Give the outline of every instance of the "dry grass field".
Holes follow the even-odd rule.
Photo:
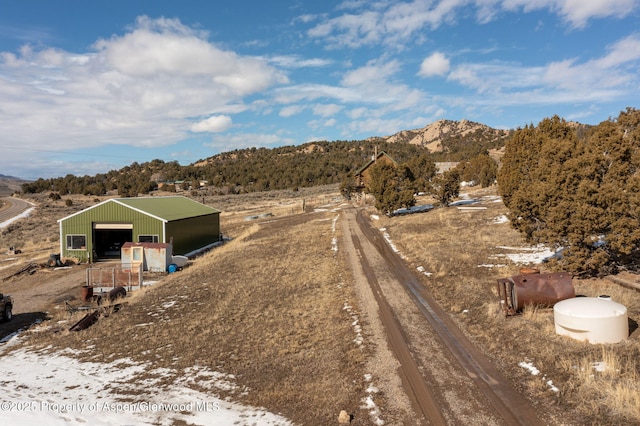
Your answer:
[[[221,210],[222,231],[230,241],[199,258],[183,270],[163,277],[158,283],[128,296],[124,308],[80,333],[67,331],[74,319],[55,307],[65,298],[52,298],[45,323],[21,345],[50,350],[73,349],[81,359],[97,362],[126,357],[161,368],[180,370],[199,365],[234,376],[243,389],[224,396],[283,415],[298,424],[313,425],[336,424],[341,409],[354,414],[353,425],[372,424],[363,403],[368,385],[364,379],[371,348],[367,345],[367,324],[361,321],[364,345],[355,344],[354,315],[358,315],[358,303],[344,259],[332,246],[334,239],[342,237],[333,225],[338,213],[328,206],[339,203],[336,187],[235,196],[205,196],[199,200]],[[596,346],[555,335],[552,309],[527,308],[522,315],[507,318],[499,309],[495,279],[517,274],[521,266],[501,256],[523,244],[518,234],[497,218],[507,212],[501,202],[495,202],[495,190],[476,190],[469,195],[480,200],[486,210],[435,209],[430,212],[390,218],[382,216],[372,218],[376,227],[383,229],[432,293],[477,345],[493,358],[519,388],[541,409],[561,413],[564,424],[640,424],[639,336],[632,321],[632,336],[621,344]],[[51,202],[42,194],[32,216],[0,231],[0,247],[21,247],[21,261],[43,261],[58,248],[58,230],[56,220],[95,203],[94,198],[75,198],[69,208],[63,200]],[[574,280],[577,293],[589,296],[607,294],[627,306],[631,320],[640,319],[640,296],[637,292],[605,280]],[[47,272],[38,270],[33,276],[13,278],[0,285],[13,286],[46,285]],[[541,374],[534,375],[518,364],[525,362],[536,367]],[[80,297],[78,286],[67,293],[67,298]],[[15,270],[17,266],[0,270],[3,278]],[[377,401],[384,410],[385,394],[380,394]]]

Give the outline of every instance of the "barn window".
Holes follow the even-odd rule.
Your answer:
[[[70,250],[85,250],[86,248],[86,235],[68,235],[66,236],[67,244],[67,249]]]
[[[159,241],[158,235],[139,235],[138,240],[138,242],[143,243],[158,243]]]

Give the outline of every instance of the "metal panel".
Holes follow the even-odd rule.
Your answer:
[[[209,215],[191,218],[178,221],[171,221],[166,224],[166,235],[167,241],[172,241],[174,254],[182,255],[201,248],[220,240],[220,230],[219,213]]]

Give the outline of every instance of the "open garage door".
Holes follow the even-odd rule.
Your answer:
[[[94,223],[93,228],[93,243],[96,260],[107,259],[119,259],[121,255],[120,250],[122,246],[125,242],[132,242],[133,238],[133,224],[123,223]]]

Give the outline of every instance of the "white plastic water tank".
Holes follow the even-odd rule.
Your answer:
[[[627,338],[629,333],[627,309],[624,305],[613,301],[607,296],[601,296],[597,298],[587,297],[578,297],[564,300],[554,304],[554,321],[557,334],[564,335],[593,344],[604,343],[617,343]]]

